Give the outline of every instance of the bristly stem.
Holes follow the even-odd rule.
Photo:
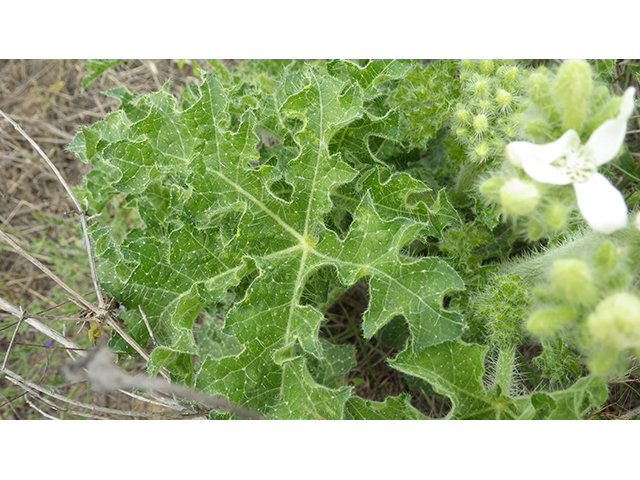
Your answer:
[[[494,387],[499,385],[502,395],[510,395],[513,384],[514,367],[515,363],[516,347],[515,343],[510,345],[501,346],[499,351],[494,381]]]

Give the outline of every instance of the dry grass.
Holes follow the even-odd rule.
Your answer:
[[[118,101],[100,93],[120,85],[139,92],[155,91],[171,79],[171,91],[177,94],[184,81],[193,79],[190,65],[180,69],[176,61],[133,61],[112,69],[81,92],[81,80],[87,73],[81,60],[0,60],[0,109],[17,121],[54,163],[71,186],[78,184],[89,168],[65,149],[81,125],[91,124],[117,108]],[[4,118],[0,123],[0,227],[54,271],[64,263],[66,274],[61,277],[83,293],[92,291],[84,251],[79,240],[78,216],[68,214],[75,210],[64,189],[23,137]],[[80,402],[131,411],[140,411],[142,416],[162,411],[172,414],[171,410],[139,401],[125,395],[97,395],[87,390],[85,384],[65,385],[56,369],[70,358],[66,351],[47,343],[48,337],[23,325],[6,367],[39,385],[52,387],[61,393]],[[0,296],[31,313],[51,308],[65,300],[55,283],[28,261],[8,247],[0,247]],[[63,414],[33,398],[4,378],[0,378],[0,410],[3,418],[41,418],[46,415],[74,418],[70,413]],[[3,358],[15,326],[15,317],[0,313],[0,352]],[[74,324],[61,326],[67,338],[88,347],[86,332]],[[144,370],[142,362],[130,362],[129,369]],[[87,409],[78,408],[79,416],[90,414]],[[66,305],[67,310],[74,310],[75,305]],[[61,314],[62,308],[48,313]]]

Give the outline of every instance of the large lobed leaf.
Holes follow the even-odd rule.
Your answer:
[[[471,344],[466,344],[458,339],[448,341],[423,349],[417,353],[406,350],[400,353],[390,364],[404,373],[418,377],[430,383],[437,392],[450,398],[453,405],[447,418],[456,419],[581,419],[587,408],[600,406],[606,399],[608,392],[605,380],[591,376],[582,378],[569,389],[549,393],[541,392],[512,397],[496,389],[488,390],[484,384],[483,377],[485,373],[484,358],[488,347]]]
[[[287,74],[272,98],[268,122],[279,125],[281,149],[272,148],[273,158],[258,151],[258,131],[264,119],[256,96],[256,108],[234,109],[236,96],[242,94],[242,105],[252,104],[241,89],[231,90],[206,73],[183,109],[166,90],[141,96],[121,89],[109,93],[122,101],[121,109],[91,127],[82,129],[70,148],[95,168],[87,175],[86,194],[94,210],[102,212],[115,197],[137,210],[141,221],[119,238],[109,226],[92,229],[102,286],[128,309],[123,315],[129,334],[145,346],[149,335],[137,311],[140,304],[160,345],[153,350],[148,368],[152,375],[162,368],[207,392],[226,394],[233,402],[259,411],[271,418],[343,418],[351,388],[339,386],[323,368],[344,374],[351,365],[345,350],[330,348],[317,336],[324,314],[301,300],[309,277],[332,269],[343,288],[365,277],[370,280],[370,305],[364,317],[364,335],[369,338],[394,316],[403,315],[408,322],[413,352],[458,337],[464,324],[459,315],[442,309],[442,296],[464,287],[461,280],[445,262],[436,258],[412,258],[402,255],[403,248],[422,235],[436,235],[458,215],[442,195],[427,197],[428,187],[407,175],[373,167],[359,171],[343,161],[340,151],[332,153],[329,146],[335,133],[364,117],[364,102],[375,96],[375,86],[391,75],[401,75],[407,68],[381,68],[380,63],[372,63],[370,72],[350,64],[343,68],[332,64],[336,77],[307,68]],[[206,322],[196,343],[193,326],[201,310],[230,301],[222,330]],[[353,219],[344,235],[328,227],[325,221],[338,203]],[[366,412],[374,407],[354,403],[351,408]],[[198,369],[192,369],[192,355],[199,355]],[[128,347],[116,339],[111,346],[123,350]],[[423,201],[429,198],[436,201],[432,210]]]

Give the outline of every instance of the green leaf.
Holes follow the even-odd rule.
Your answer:
[[[271,414],[271,418],[284,419],[313,419],[336,420],[343,419],[345,404],[350,395],[351,387],[342,387],[336,390],[325,387],[316,383],[309,374],[305,366],[304,359],[297,358],[284,364],[282,382],[287,387],[282,390],[280,403]]]
[[[410,396],[406,394],[401,394],[396,397],[387,397],[384,402],[378,402],[364,399],[354,396],[349,399],[347,405],[347,412],[352,419],[359,420],[422,420],[428,418],[413,407],[410,403]]]
[[[83,90],[92,82],[103,73],[107,70],[124,61],[126,61],[122,59],[105,59],[101,60],[89,60],[84,63],[83,66],[88,69],[91,73],[87,75],[82,79],[81,86]]]
[[[463,222],[458,213],[448,200],[444,189],[434,193],[427,185],[404,172],[391,174],[388,169],[375,167],[362,170],[356,181],[338,187],[332,196],[335,206],[351,213],[362,201],[363,197],[366,193],[372,197],[375,209],[384,220],[390,221],[398,217],[405,217],[415,219],[425,224],[425,234],[441,238],[443,230],[450,225]]]
[[[270,418],[342,418],[350,390],[340,386],[340,379],[353,364],[346,349],[329,346],[317,336],[324,315],[304,296],[312,291],[319,300],[328,296],[320,288],[333,286],[316,278],[316,273],[328,270],[343,289],[365,277],[370,279],[371,302],[364,319],[364,334],[369,338],[393,316],[402,315],[407,319],[415,350],[459,336],[464,324],[459,314],[442,309],[443,296],[463,288],[463,283],[447,263],[437,258],[408,258],[401,253],[404,247],[425,233],[437,232],[456,215],[439,195],[435,206],[427,207],[428,196],[409,202],[409,196],[421,195],[426,187],[406,174],[395,174],[385,183],[376,176],[360,178],[364,189],[344,205],[353,221],[342,239],[324,223],[335,206],[333,195],[340,186],[357,180],[362,174],[343,161],[340,153],[328,149],[335,133],[364,116],[363,92],[359,84],[311,69],[285,69],[279,87],[273,94],[224,86],[215,77],[203,72],[201,85],[189,89],[189,100],[182,107],[166,88],[153,94],[137,95],[122,89],[111,93],[122,101],[122,110],[78,134],[72,149],[95,167],[86,184],[92,213],[102,212],[114,198],[124,197],[127,205],[137,207],[140,222],[119,239],[109,226],[91,229],[103,288],[128,308],[123,318],[129,334],[144,346],[150,335],[137,310],[140,304],[159,343],[147,367],[152,374],[162,367],[204,391],[227,395],[232,402],[261,412]],[[197,314],[231,299],[233,304],[224,310],[224,329],[206,323],[218,321],[208,316],[201,328],[203,341],[196,342],[193,331]],[[282,148],[269,150],[275,156],[266,158],[258,150],[261,121],[276,125]],[[201,359],[195,371],[190,370],[194,354]],[[111,344],[125,350],[123,341],[116,339]]]
[[[357,365],[355,357],[355,348],[351,345],[336,345],[322,338],[320,340],[324,356],[320,360],[311,355],[307,355],[306,361],[309,372],[316,382],[326,386],[336,388],[344,384],[344,377],[346,373]]]
[[[384,82],[389,80],[393,80],[405,77],[409,71],[413,68],[414,64],[411,60],[375,59],[367,62],[365,66],[361,67],[354,62],[342,60],[336,60],[332,61],[327,64],[327,69],[330,74],[339,78],[352,80],[356,82],[362,90],[364,99],[371,100],[383,93],[377,87]]]
[[[487,390],[483,382],[485,371],[484,363],[487,347],[464,343],[459,340],[453,340],[412,353],[409,348],[398,355],[395,360],[389,362],[391,366],[407,374],[416,376],[430,383],[436,392],[449,397],[452,402],[452,408],[447,417],[451,419],[580,419],[589,407],[597,407],[606,400],[608,393],[606,381],[593,376],[582,378],[568,389],[548,393],[542,392],[512,397],[501,393]]]
[[[487,347],[464,343],[455,340],[446,342],[424,349],[417,353],[413,353],[409,348],[398,355],[395,360],[388,362],[391,366],[407,374],[416,376],[429,382],[437,393],[450,397],[453,406],[447,418],[464,419],[480,419],[513,418],[516,412],[510,410],[508,406],[494,401],[485,389],[482,380],[484,372],[484,357],[487,351]]]

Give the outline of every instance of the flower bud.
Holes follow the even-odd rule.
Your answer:
[[[475,71],[476,69],[475,63],[474,60],[470,59],[462,59],[461,61],[461,65],[463,69],[471,71]]]
[[[500,188],[500,202],[505,213],[513,215],[525,215],[531,212],[537,205],[540,198],[540,194],[537,188],[532,184],[524,182],[518,179],[512,179]]]
[[[585,60],[565,60],[559,68],[555,81],[554,90],[564,108],[563,130],[573,129],[579,131],[586,114],[587,101],[592,91],[592,71],[590,66]]]
[[[454,113],[456,120],[457,120],[463,124],[467,124],[467,125],[471,123],[471,115],[469,111],[463,108],[459,107],[459,109]]]
[[[603,273],[608,274],[614,269],[618,261],[618,254],[615,246],[612,242],[607,240],[600,245],[595,252],[593,257],[595,266]]]
[[[489,123],[488,119],[485,114],[480,114],[475,116],[473,120],[473,128],[476,133],[480,135],[484,134],[488,131]]]
[[[539,240],[547,233],[548,229],[540,222],[535,219],[531,219],[527,225],[527,235],[530,240],[534,242]]]
[[[526,133],[531,136],[535,138],[541,138],[546,139],[550,137],[553,133],[553,128],[545,119],[541,118],[534,118],[527,121],[524,128]]]
[[[550,82],[548,78],[544,73],[536,72],[530,76],[528,84],[528,90],[530,99],[537,105],[543,108],[550,106],[553,101],[553,99]]]
[[[555,334],[564,325],[576,318],[577,314],[576,310],[571,305],[563,305],[563,306],[539,310],[533,313],[529,318],[527,322],[527,329],[533,333],[540,336],[549,336]]]
[[[505,184],[505,180],[499,177],[495,176],[483,182],[480,186],[480,192],[486,197],[494,201],[499,201],[500,197],[500,191],[501,187]]]
[[[473,92],[479,97],[486,97],[489,93],[490,87],[488,81],[482,78],[477,78],[479,79],[474,79],[473,88]]]
[[[611,295],[599,303],[592,314],[587,318],[587,327],[594,340],[607,346],[620,350],[640,346],[640,298],[628,292],[619,292]]]
[[[566,225],[568,218],[569,213],[568,209],[565,205],[558,201],[554,199],[546,208],[544,214],[544,223],[552,229],[557,230],[563,229]]]
[[[557,293],[564,297],[567,301],[585,305],[591,305],[597,297],[597,292],[595,287],[592,282],[591,275],[588,265],[583,260],[577,259],[562,259],[556,261],[553,266],[551,274],[551,283]]]
[[[514,84],[518,78],[520,73],[518,68],[514,66],[506,70],[504,77],[504,82],[505,86],[510,86]]]
[[[486,75],[489,75],[493,73],[494,67],[494,61],[490,59],[482,59],[478,61],[479,67],[480,72]]]
[[[495,101],[498,107],[501,111],[506,112],[510,110],[512,105],[513,97],[510,93],[503,89],[499,89],[495,95]]]
[[[487,143],[483,141],[484,142],[481,142],[474,148],[474,152],[478,159],[481,160],[485,158],[489,153],[490,149]]]

